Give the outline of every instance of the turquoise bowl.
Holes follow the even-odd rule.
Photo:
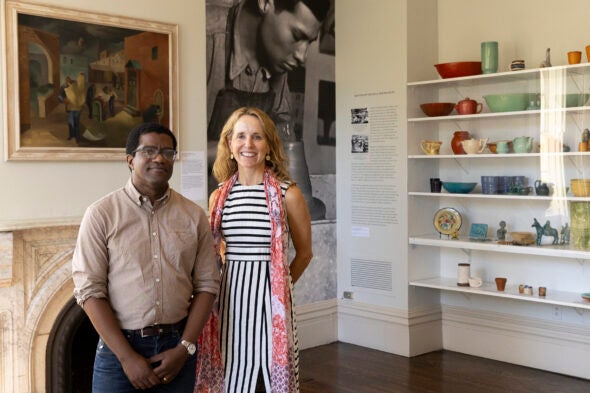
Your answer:
[[[491,112],[498,112],[521,111],[525,110],[528,106],[531,100],[537,99],[538,95],[529,93],[509,93],[505,94],[496,94],[483,96]]]
[[[570,94],[566,94],[566,107],[575,107],[584,106],[590,97],[590,94],[585,94],[583,93],[579,94],[574,93]]]
[[[470,192],[474,189],[477,184],[476,182],[442,182],[442,185],[445,190],[450,193],[456,193],[465,194]]]

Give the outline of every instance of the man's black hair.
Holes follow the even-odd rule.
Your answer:
[[[304,3],[312,12],[316,18],[319,22],[323,22],[327,15],[330,8],[330,0],[274,0],[275,8],[280,11],[281,10],[286,10],[292,12],[296,4],[300,2]]]
[[[156,123],[141,123],[133,128],[130,132],[127,139],[126,148],[126,154],[130,154],[133,155],[135,150],[138,148],[139,144],[140,136],[144,134],[151,133],[163,134],[168,135],[171,137],[173,143],[173,147],[176,151],[177,143],[176,138],[170,129],[160,124]]]

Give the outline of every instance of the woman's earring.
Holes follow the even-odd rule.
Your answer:
[[[267,161],[270,161],[271,159],[270,155],[268,153],[265,158],[266,158]]]
[[[230,156],[230,159],[233,160],[234,158],[233,152]]]

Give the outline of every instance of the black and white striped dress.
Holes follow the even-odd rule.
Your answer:
[[[263,184],[252,186],[243,186],[236,182],[225,201],[221,225],[223,237],[226,243],[225,262],[221,286],[220,303],[220,338],[221,352],[225,365],[225,376],[227,393],[254,393],[258,374],[262,373],[267,392],[270,392],[270,368],[272,360],[272,339],[270,265],[270,221]],[[298,361],[296,330],[293,325],[296,366]],[[283,199],[289,184],[281,183]]]

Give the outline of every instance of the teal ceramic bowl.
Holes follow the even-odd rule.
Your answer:
[[[511,93],[507,94],[496,94],[483,96],[491,112],[498,112],[521,111],[525,110],[528,106],[531,100],[537,96],[536,94],[524,93]]]
[[[474,189],[477,184],[476,182],[442,182],[442,185],[445,190],[450,193],[456,193],[465,194],[470,192]]]
[[[582,299],[588,302],[590,302],[590,293],[582,293],[581,295]]]
[[[566,107],[575,107],[584,106],[590,97],[590,94],[578,94],[572,93],[574,94],[566,94]]]

